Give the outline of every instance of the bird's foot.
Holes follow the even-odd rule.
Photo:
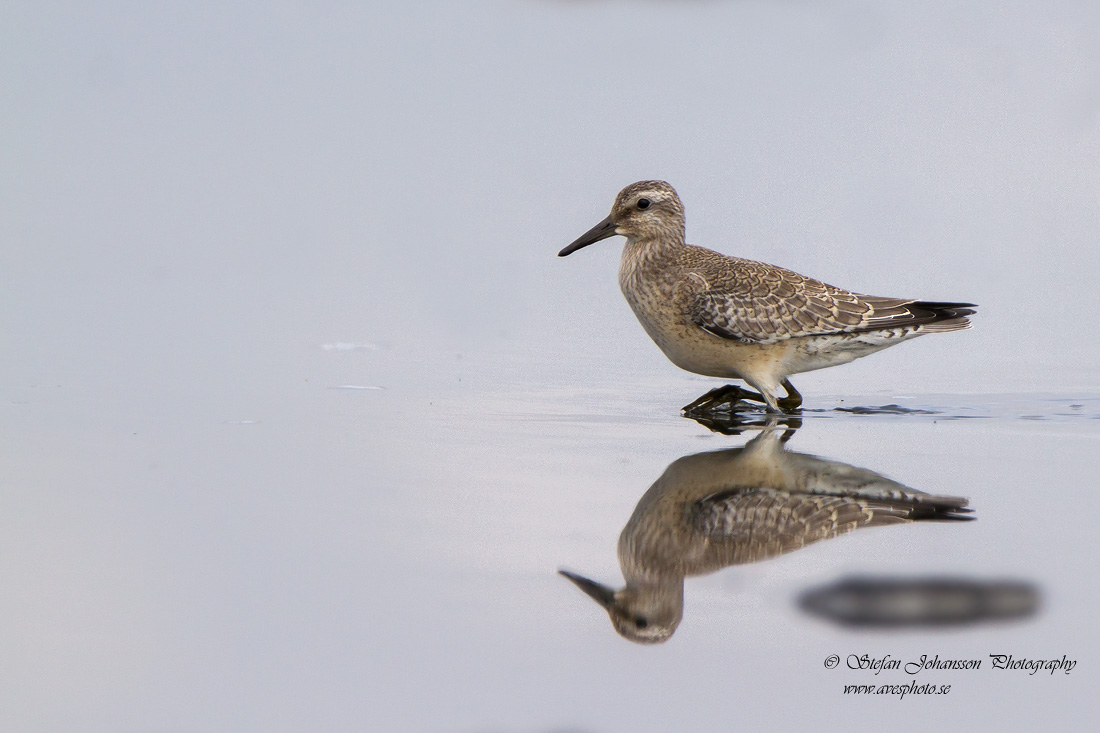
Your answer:
[[[777,400],[776,403],[780,409],[786,412],[797,410],[801,407],[803,400],[801,395],[793,386],[788,379],[784,379],[782,385],[786,391],[786,396]]]
[[[712,412],[725,405],[731,410],[738,401],[745,400],[751,400],[765,402],[764,398],[758,394],[745,389],[738,385],[723,385],[708,392],[682,408],[682,414],[689,416]]]

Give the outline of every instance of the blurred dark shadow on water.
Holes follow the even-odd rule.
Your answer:
[[[938,577],[922,578],[875,578],[856,577],[842,579],[834,583],[804,592],[797,603],[805,613],[851,628],[864,629],[940,628],[1030,619],[1037,614],[1040,604],[1040,592],[1033,583],[1016,580],[986,580]]]

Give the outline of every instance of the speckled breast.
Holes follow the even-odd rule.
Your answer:
[[[619,273],[620,289],[645,331],[671,361],[679,367],[688,371],[713,376],[736,377],[738,373],[729,352],[732,344],[706,333],[689,320],[687,306],[692,294],[686,290],[680,268],[673,263],[661,262],[642,256],[630,256],[625,249]]]

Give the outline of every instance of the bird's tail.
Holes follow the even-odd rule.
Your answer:
[[[904,521],[966,521],[974,519],[973,510],[967,507],[969,502],[966,498],[941,495],[930,495],[919,492],[915,492],[906,500],[865,501],[865,510],[872,516],[866,526],[873,526]]]
[[[977,305],[969,303],[961,303],[918,301],[909,305],[908,309],[916,316],[927,314],[931,319],[920,325],[919,332],[926,333],[948,332],[970,328],[972,322],[966,317],[976,313]]]

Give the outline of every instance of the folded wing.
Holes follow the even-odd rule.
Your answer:
[[[861,295],[800,275],[786,269],[747,260],[737,260],[737,268],[730,268],[727,276],[716,279],[712,271],[707,279],[708,287],[696,296],[690,306],[690,317],[698,326],[719,337],[754,343],[770,343],[800,337],[897,329],[920,330],[927,332],[956,330],[969,327],[967,316],[975,313],[973,304],[935,302]]]

